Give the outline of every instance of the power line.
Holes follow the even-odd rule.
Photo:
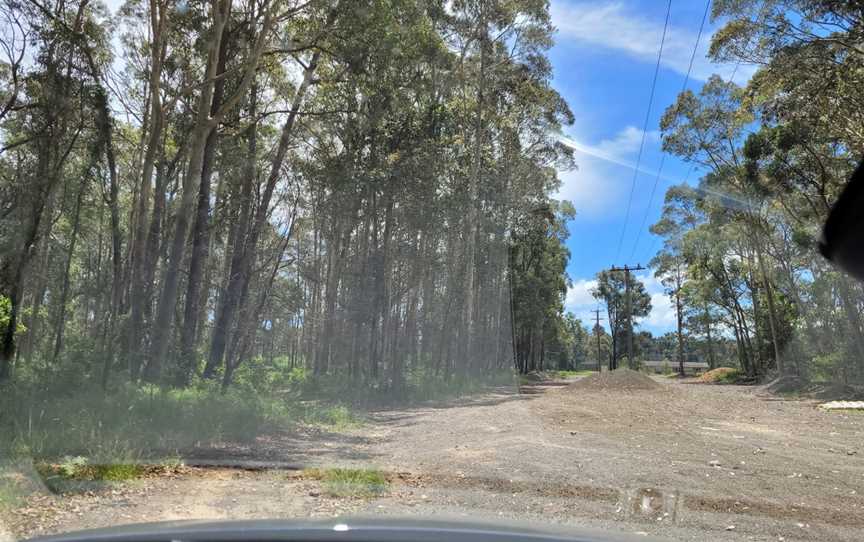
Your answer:
[[[647,131],[650,118],[651,109],[654,97],[659,71],[669,20],[671,9],[671,0],[668,0],[665,20],[656,64],[653,77],[645,119],[635,168],[623,226],[616,253],[616,262],[620,256],[622,246],[626,231],[637,179]]]
[[[763,20],[767,15],[767,5],[766,0],[762,0],[755,14],[755,23]],[[730,75],[727,80],[727,83],[733,83],[739,69],[742,63],[743,59],[739,57],[736,62]],[[661,239],[657,238],[647,256],[648,260],[657,250]],[[711,0],[708,0],[705,13],[700,27],[699,36],[701,36],[705,22],[705,17],[709,9]],[[682,184],[686,184],[695,169],[695,166],[691,166]],[[691,56],[690,65],[688,68],[688,78],[694,61],[693,56]],[[749,48],[752,41],[752,37],[748,38],[746,47]],[[697,37],[696,46],[694,46],[694,56],[699,42],[699,37]],[[687,78],[685,78],[684,90],[686,90]],[[665,153],[661,159],[661,169],[663,160]],[[634,252],[635,254],[636,245],[634,245]]]
[[[648,204],[645,210],[641,224],[637,231],[637,234],[630,257],[631,261],[635,256],[641,236],[642,232],[645,228],[662,172],[666,156],[666,153],[661,151],[661,159],[650,195]],[[682,87],[681,93],[686,91],[698,48],[704,29],[712,0],[707,0],[697,36],[690,59]]]

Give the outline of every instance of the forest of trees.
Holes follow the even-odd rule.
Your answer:
[[[715,0],[712,15],[726,23],[712,40],[710,54],[715,60],[757,65],[756,73],[744,88],[715,75],[698,92],[684,91],[666,111],[661,122],[664,150],[689,162],[702,175],[697,184],[674,186],[667,192],[662,217],[651,229],[665,241],[651,263],[677,310],[679,333],[701,339],[705,358],[713,365],[716,361],[718,337],[734,339],[738,366],[751,378],[777,375],[860,383],[864,380],[864,330],[861,317],[864,301],[861,285],[821,257],[816,248],[825,218],[864,152],[864,87],[862,83],[864,12],[859,2],[823,0]]]
[[[288,367],[398,391],[410,373],[449,379],[514,368],[521,372],[596,363],[599,333],[602,359],[616,362],[625,354],[629,323],[622,313],[623,274],[604,272],[598,277],[611,335],[565,315],[568,222],[577,210],[555,199],[559,171],[574,167],[573,156],[557,137],[574,116],[551,84],[550,49],[554,32],[546,0],[295,0],[130,0],[113,12],[96,0],[0,0],[0,381],[61,378],[108,387],[120,382],[147,382],[180,389],[204,380],[229,388],[238,369],[254,359],[280,359]],[[855,1],[716,0],[712,16],[722,23],[709,51],[714,60],[759,67],[745,88],[716,75],[697,91],[684,91],[662,117],[663,150],[690,163],[701,179],[669,189],[660,219],[650,230],[664,241],[650,264],[670,297],[678,325],[673,336],[634,338],[636,358],[651,350],[678,360],[697,354],[712,366],[734,362],[752,379],[778,374],[859,382],[864,380],[864,297],[861,286],[823,260],[814,248],[824,219],[864,150],[862,74],[864,13]],[[648,315],[651,297],[633,280],[633,319]]]
[[[576,212],[569,203],[553,201],[558,171],[572,167],[571,152],[557,141],[562,126],[572,122],[572,112],[551,85],[551,67],[546,55],[554,33],[545,0],[211,0],[130,0],[113,13],[99,0],[1,0],[0,17],[0,381],[61,378],[108,387],[130,381],[182,388],[207,379],[228,388],[238,368],[255,358],[282,359],[288,366],[398,391],[408,373],[420,371],[432,378],[485,374],[497,368],[541,369],[548,350],[559,351],[583,330],[562,314],[567,281],[566,221]]]

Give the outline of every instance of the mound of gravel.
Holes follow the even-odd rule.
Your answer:
[[[581,379],[569,386],[569,388],[574,390],[595,391],[614,391],[621,390],[625,391],[638,390],[651,390],[658,389],[662,386],[647,375],[627,369],[622,368],[611,372],[596,373]]]

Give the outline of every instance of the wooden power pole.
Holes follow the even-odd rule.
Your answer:
[[[622,268],[613,266],[610,271],[613,272],[623,271],[625,275],[625,309],[627,321],[627,337],[628,368],[633,369],[634,342],[633,337],[632,306],[630,283],[631,283],[630,276],[631,271],[638,271],[647,269],[638,264],[634,268],[626,265]]]
[[[601,372],[601,363],[602,355],[600,326],[600,322],[602,318],[600,316],[600,308],[591,311],[595,313],[596,324],[595,327],[595,333],[597,341],[597,369],[598,373]]]

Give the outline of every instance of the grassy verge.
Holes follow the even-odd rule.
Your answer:
[[[198,383],[186,389],[167,389],[149,385],[115,384],[108,394],[98,386],[61,379],[20,379],[0,387],[0,459],[27,462],[30,475],[41,478],[55,491],[68,491],[135,479],[150,473],[152,466],[206,449],[239,446],[255,449],[256,439],[313,424],[337,432],[362,426],[366,409],[387,403],[400,405],[476,393],[507,380],[504,375],[444,379],[427,372],[409,371],[399,387],[391,383],[353,382],[333,376],[315,379],[301,370],[276,367],[272,378],[254,381],[245,375],[227,394],[207,383]],[[18,492],[0,464],[0,501],[11,503]],[[367,479],[369,488],[381,486]],[[342,482],[332,481],[334,488]]]
[[[338,431],[356,428],[363,426],[363,418],[361,414],[344,405],[331,405],[321,404],[315,401],[309,401],[300,408],[301,412],[300,419],[307,424],[317,425]]]
[[[67,457],[57,463],[40,462],[35,465],[36,470],[47,487],[54,493],[73,493],[103,488],[114,483],[124,482],[141,478],[149,474],[154,474],[161,469],[157,466],[127,463],[94,464],[89,462],[87,458],[81,456]]]
[[[386,493],[389,484],[384,474],[377,470],[357,469],[329,468],[331,469],[307,469],[303,471],[303,476],[320,482],[326,494],[333,497],[372,498]]]

